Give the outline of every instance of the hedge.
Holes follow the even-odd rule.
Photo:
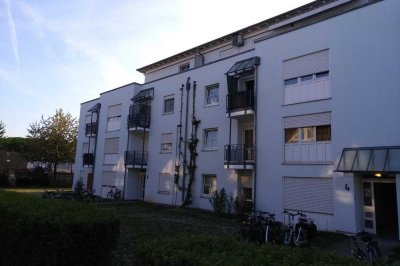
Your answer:
[[[68,201],[59,201],[44,199],[20,193],[0,191],[0,253],[0,265],[69,265],[112,265],[113,255],[113,250],[116,246],[118,238],[120,224],[118,219],[113,215],[90,204],[84,204]]]
[[[181,235],[176,237],[160,239],[145,242],[138,246],[134,256],[135,265],[183,265],[268,265],[291,265],[295,266],[308,265],[366,265],[349,257],[343,257],[335,254],[314,249],[300,248],[293,248],[281,246],[265,245],[259,247],[251,243],[243,242],[238,241],[230,237],[206,235],[200,236]]]

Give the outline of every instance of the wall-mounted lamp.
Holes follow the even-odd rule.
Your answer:
[[[345,189],[346,191],[350,191],[350,186],[349,188],[348,184],[345,184]]]
[[[375,173],[374,176],[377,177],[382,177],[382,174],[380,173]]]

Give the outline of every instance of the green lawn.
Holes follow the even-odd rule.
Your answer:
[[[215,217],[213,213],[205,211],[170,207],[141,202],[121,203],[108,203],[100,203],[99,207],[115,209],[121,221],[121,230],[119,244],[115,253],[116,257],[116,265],[132,265],[138,261],[135,255],[155,257],[160,257],[157,263],[139,260],[139,264],[158,264],[193,265],[202,264],[206,265],[209,261],[202,258],[209,256],[213,257],[215,265],[240,265],[244,263],[250,265],[268,264],[273,261],[277,265],[298,265],[304,263],[308,265],[313,264],[313,259],[317,260],[314,265],[328,265],[342,264],[351,265],[363,265],[355,261],[351,261],[338,255],[328,252],[330,246],[346,239],[343,235],[331,233],[320,233],[315,241],[311,250],[304,248],[291,248],[268,245],[258,246],[239,239],[238,230],[240,225],[233,217],[223,218]],[[188,257],[177,262],[175,256]],[[320,258],[324,255],[328,257],[327,262]],[[166,257],[168,253],[177,253],[171,257]],[[226,259],[220,260],[224,255]],[[289,259],[281,258],[285,256]]]

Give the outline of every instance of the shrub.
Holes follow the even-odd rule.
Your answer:
[[[296,249],[288,247],[265,245],[259,247],[249,243],[236,241],[230,237],[203,235],[199,236],[183,235],[179,235],[174,238],[169,238],[157,239],[143,243],[137,247],[134,258],[134,264],[139,265],[363,265],[351,258],[344,257],[331,253],[325,252],[315,249]]]
[[[119,231],[119,221],[104,211],[97,209],[95,205],[64,201],[52,201],[20,193],[0,191],[0,249],[3,254],[0,258],[0,265],[112,265],[112,254],[117,242]]]
[[[212,195],[212,196],[209,200],[215,213],[218,215],[222,215],[226,213],[230,213],[232,208],[232,196],[228,195],[223,187],[220,191],[216,190]]]
[[[246,199],[242,196],[238,196],[235,198],[234,205],[234,209],[237,215],[240,217],[244,214],[252,211],[254,206],[253,202]]]

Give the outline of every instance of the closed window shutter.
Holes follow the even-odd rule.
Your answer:
[[[169,193],[172,187],[172,179],[170,174],[168,173],[160,173],[159,178],[159,192]]]
[[[161,134],[161,142],[162,144],[167,143],[172,143],[172,133],[168,133],[166,134]]]
[[[284,128],[296,128],[314,126],[326,125],[330,125],[331,123],[331,112],[326,112],[322,113],[319,113],[307,115],[293,116],[284,118]]]
[[[107,138],[109,139],[105,139],[105,154],[117,154],[119,149],[119,138]]]
[[[115,186],[116,184],[116,172],[104,171],[102,177],[102,185],[105,186]]]
[[[297,210],[302,211],[329,214],[333,214],[333,197],[332,178],[306,178],[284,177],[284,208],[290,210]]]
[[[321,72],[329,70],[329,50],[324,50],[318,52],[306,55],[292,59],[284,61],[284,80],[302,76]]]
[[[108,118],[111,117],[120,116],[121,114],[121,106],[120,104],[118,105],[110,106],[108,109]]]

